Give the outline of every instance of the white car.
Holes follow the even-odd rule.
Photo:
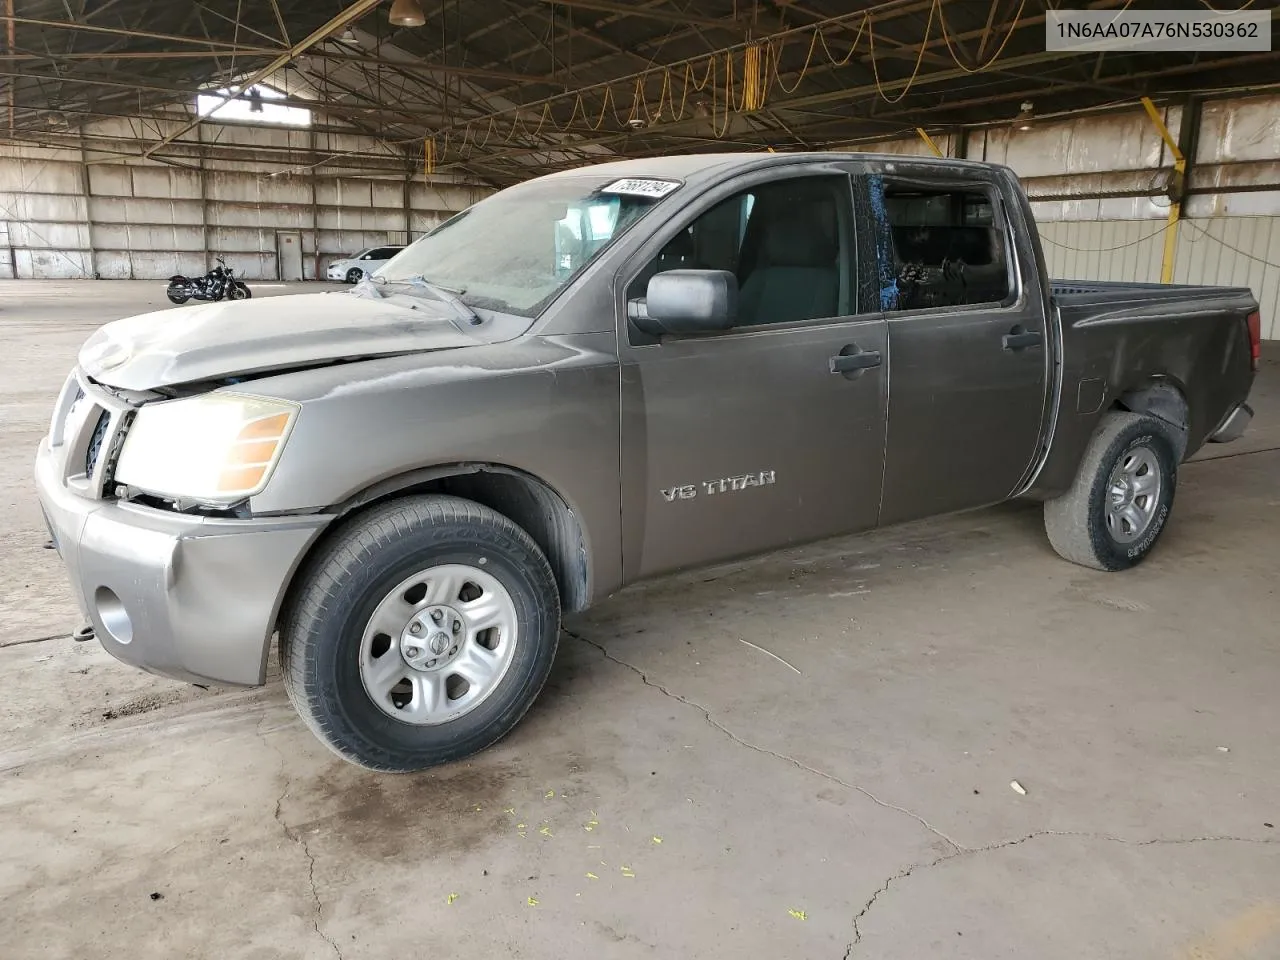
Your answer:
[[[331,281],[342,281],[353,284],[358,282],[364,277],[373,273],[403,249],[403,245],[389,245],[366,249],[353,257],[335,261],[327,267],[327,279]]]

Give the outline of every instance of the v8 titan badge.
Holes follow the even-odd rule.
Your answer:
[[[772,469],[749,474],[703,481],[699,484],[682,485],[660,490],[663,500],[669,503],[678,500],[690,500],[695,498],[701,493],[707,495],[715,495],[745,490],[750,488],[775,484],[776,476]]]

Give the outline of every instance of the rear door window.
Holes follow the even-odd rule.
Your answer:
[[[868,179],[872,209],[877,220],[877,256],[881,264],[881,309],[893,311],[1004,304],[1014,297],[1007,225],[989,187],[978,184],[925,186],[873,176]]]

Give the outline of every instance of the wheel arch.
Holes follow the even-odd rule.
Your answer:
[[[1090,440],[1102,426],[1109,411],[1146,414],[1174,428],[1170,433],[1181,462],[1196,451],[1190,448],[1191,412],[1184,383],[1175,376],[1162,373],[1139,375],[1126,384],[1107,384],[1105,397],[1090,411],[1078,410],[1075,418],[1060,416],[1053,432],[1046,461],[1027,489],[1019,492],[1017,496],[1040,500],[1052,499],[1065,494],[1075,478]],[[1066,411],[1068,400],[1064,395],[1062,401]]]
[[[1186,455],[1191,423],[1191,412],[1185,389],[1176,379],[1163,375],[1154,375],[1144,381],[1129,387],[1118,394],[1112,404],[1110,409],[1149,415],[1177,428],[1179,461]]]
[[[316,553],[333,536],[373,506],[407,495],[430,493],[446,494],[472,500],[505,516],[528,533],[547,558],[556,581],[563,611],[576,612],[586,608],[591,596],[591,566],[587,535],[580,514],[558,490],[541,478],[522,470],[497,463],[458,463],[418,469],[376,482],[332,508],[335,519],[307,551],[308,558]]]

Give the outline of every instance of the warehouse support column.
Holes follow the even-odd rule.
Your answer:
[[[1164,141],[1172,156],[1174,173],[1168,189],[1170,204],[1164,241],[1161,272],[1161,283],[1172,283],[1176,255],[1178,228],[1187,175],[1187,155],[1180,144],[1174,140],[1159,111],[1149,97],[1143,96],[1142,103],[1150,119]],[[1189,152],[1194,153],[1199,114],[1197,101],[1190,101],[1184,109],[1180,127],[1181,137]]]
[[[197,130],[198,154],[198,163],[201,207],[200,222],[204,263],[206,271],[211,267],[210,253],[209,212],[208,183],[209,169],[206,160],[206,152],[204,144],[204,128],[200,126]]]
[[[311,129],[309,139],[311,164],[309,172],[312,230],[313,256],[313,279],[319,281],[327,279],[322,269],[317,174],[318,165],[316,136],[315,131]]]
[[[405,245],[412,243],[412,186],[414,170],[411,164],[403,182],[403,198],[402,196],[404,219],[404,241]]]
[[[80,155],[79,174],[80,188],[84,203],[85,240],[88,248],[87,265],[87,274],[94,279],[100,279],[97,268],[96,253],[94,242],[94,223],[92,205],[92,195],[90,175],[87,161],[83,129],[79,133],[79,151]]]

